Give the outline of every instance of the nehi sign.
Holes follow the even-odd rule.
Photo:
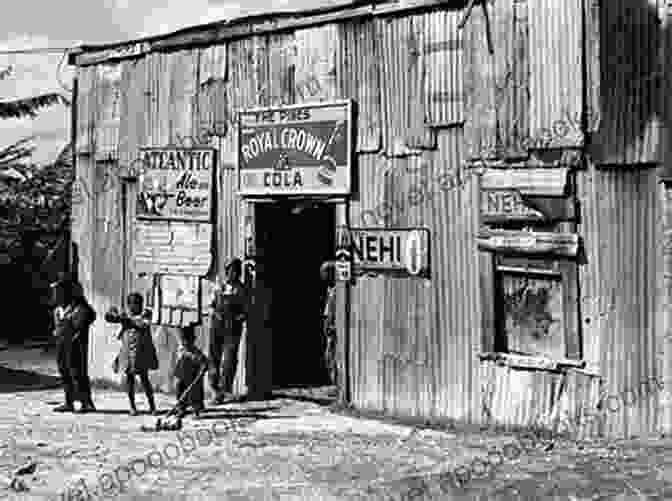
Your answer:
[[[171,147],[167,148],[141,148],[143,171],[140,180],[137,208],[137,217],[145,219],[174,220],[181,220],[199,222],[211,222],[213,172],[215,165],[215,150],[208,148],[186,148]]]
[[[397,275],[429,278],[430,267],[429,254],[429,230],[423,228],[403,229],[364,229],[352,228],[350,232],[354,265],[357,270],[368,274],[385,272]]]
[[[239,115],[239,192],[243,195],[346,195],[351,191],[352,128],[352,106],[350,102],[340,102],[272,108],[265,108],[242,111]]]

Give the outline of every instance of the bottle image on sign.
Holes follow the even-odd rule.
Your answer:
[[[333,179],[336,173],[336,163],[332,156],[327,154],[322,156],[322,165],[318,172],[318,180],[325,185],[332,185],[334,180]],[[329,151],[334,144],[342,139],[342,128],[345,122],[343,121],[338,121],[335,126],[325,148],[325,153]]]

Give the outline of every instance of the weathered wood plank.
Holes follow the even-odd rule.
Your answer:
[[[517,169],[513,170],[493,169],[489,169],[485,170],[482,176],[482,183],[481,188],[485,190],[502,189],[514,189],[518,191],[523,195],[540,196],[565,196],[568,185],[568,169],[564,168],[555,168],[553,169]]]
[[[577,234],[570,234],[505,230],[482,229],[477,236],[477,243],[479,250],[497,252],[512,252],[526,254],[555,254],[560,256],[577,257],[579,244],[579,238]]]

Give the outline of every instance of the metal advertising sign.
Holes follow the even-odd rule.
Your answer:
[[[366,274],[389,273],[404,276],[411,276],[429,278],[430,274],[429,230],[424,228],[398,229],[372,229],[354,228],[350,230],[352,243],[354,268]]]
[[[238,156],[239,194],[248,196],[265,195],[347,195],[351,192],[352,122],[352,102],[346,101],[334,103],[323,103],[275,108],[260,108],[239,112],[239,149]]]
[[[136,214],[138,218],[156,220],[178,220],[198,222],[211,222],[213,184],[216,154],[216,150],[209,148],[190,148],[169,147],[165,148],[141,148],[143,171],[140,177],[140,186]]]

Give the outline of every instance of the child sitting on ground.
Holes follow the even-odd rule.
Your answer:
[[[143,310],[143,297],[138,293],[130,293],[127,298],[128,313],[124,312],[120,313],[115,306],[104,316],[107,322],[121,324],[121,330],[117,336],[122,342],[122,346],[115,362],[115,372],[123,373],[130,405],[130,413],[133,417],[138,414],[135,402],[135,376],[139,375],[146,395],[151,413],[157,415],[152,387],[148,375],[148,370],[158,370],[158,357],[152,340],[150,326],[151,311]]]
[[[178,350],[176,366],[174,372],[177,382],[177,395],[180,400],[178,415],[182,417],[186,414],[188,408],[191,407],[194,412],[195,417],[199,417],[204,408],[204,390],[202,377],[207,367],[207,358],[195,345],[195,327],[192,325],[181,329],[180,337],[180,346]],[[189,389],[189,393],[185,395],[186,390]]]

